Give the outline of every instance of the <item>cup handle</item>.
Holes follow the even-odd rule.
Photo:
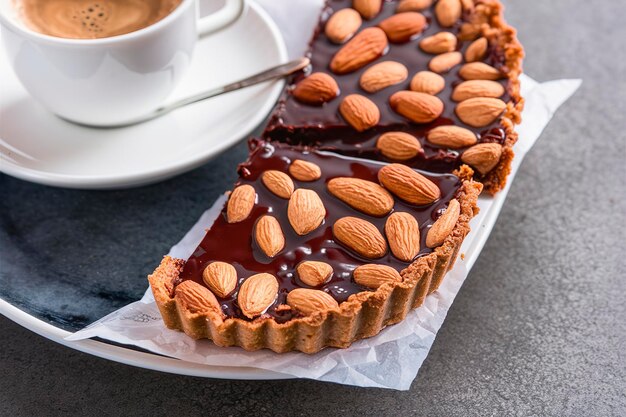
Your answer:
[[[222,29],[237,20],[244,12],[246,8],[246,0],[225,0],[224,6],[216,12],[199,19],[198,24],[198,32],[199,36],[204,36]]]

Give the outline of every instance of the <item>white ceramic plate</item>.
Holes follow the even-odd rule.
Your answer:
[[[25,180],[49,185],[76,188],[118,188],[136,186],[159,181],[197,167],[241,140],[263,121],[275,103],[284,85],[284,81],[266,83],[220,96],[176,111],[158,119],[140,125],[114,130],[95,129],[74,125],[58,118],[44,109],[26,93],[3,55],[0,62],[0,171]],[[251,1],[248,12],[235,24],[198,42],[190,70],[172,96],[173,100],[240,79],[267,68],[287,61],[287,52],[280,32],[269,16],[255,3]]]

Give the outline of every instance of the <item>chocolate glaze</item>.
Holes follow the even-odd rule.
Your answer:
[[[442,31],[449,31],[458,35],[462,19],[453,28],[442,28],[436,21],[433,6],[422,12],[427,19],[428,26],[420,35],[408,42],[401,44],[390,43],[386,55],[356,71],[345,75],[334,74],[328,67],[333,55],[343,46],[332,43],[326,36],[323,29],[326,21],[333,12],[351,6],[351,0],[331,0],[322,13],[319,25],[311,42],[308,54],[312,61],[311,72],[327,72],[338,82],[341,93],[338,97],[320,107],[299,103],[291,94],[294,85],[306,76],[302,73],[295,76],[290,87],[286,89],[276,108],[265,132],[265,137],[291,144],[313,145],[321,149],[330,150],[346,155],[388,161],[375,147],[378,136],[387,131],[404,131],[416,136],[422,145],[424,151],[412,160],[402,162],[417,168],[437,172],[450,172],[460,165],[460,156],[464,149],[451,150],[428,144],[424,135],[435,126],[452,124],[464,127],[476,133],[479,142],[505,142],[505,132],[498,120],[485,128],[474,128],[463,123],[455,114],[456,103],[451,98],[454,87],[463,81],[458,74],[461,64],[442,75],[447,83],[444,90],[437,95],[444,103],[444,111],[438,119],[428,124],[415,124],[394,112],[388,104],[389,97],[397,91],[408,90],[412,76],[419,71],[428,70],[428,63],[435,55],[425,53],[418,46],[420,39]],[[376,103],[381,113],[379,125],[360,134],[344,122],[338,110],[342,98],[353,93],[365,95]],[[409,70],[409,77],[405,81],[372,94],[360,89],[359,80],[363,72],[371,66],[386,60],[393,60],[404,64]],[[370,21],[364,20],[362,28],[374,26],[395,13],[397,2],[384,1],[382,12]],[[491,46],[484,61],[497,68],[502,68],[505,62],[503,52]],[[457,50],[464,52],[471,42],[458,41]],[[508,91],[500,98],[506,102],[511,101]],[[500,81],[506,88],[509,82],[505,79]]]
[[[276,308],[285,302],[287,293],[292,289],[300,287],[310,288],[299,280],[295,271],[297,264],[304,260],[317,260],[327,262],[333,267],[334,273],[330,281],[318,289],[326,291],[339,302],[347,300],[350,295],[366,290],[352,281],[352,272],[356,266],[368,263],[377,263],[391,266],[400,271],[410,264],[396,258],[389,252],[382,258],[373,260],[361,257],[334,240],[332,234],[332,226],[337,219],[346,216],[357,216],[373,223],[383,234],[386,217],[376,218],[357,211],[333,196],[327,191],[326,184],[330,179],[341,176],[357,178],[378,182],[377,173],[383,164],[369,161],[343,157],[334,154],[251,140],[251,154],[248,161],[239,166],[240,179],[235,185],[250,184],[256,189],[257,201],[250,216],[240,223],[230,224],[226,222],[226,212],[224,208],[202,241],[186,264],[180,276],[180,281],[191,279],[203,285],[202,271],[210,262],[219,261],[231,263],[237,271],[239,282],[238,288],[245,279],[256,273],[267,272],[277,277],[280,287],[278,298],[264,315],[282,322],[291,319],[298,312]],[[318,181],[309,182],[294,181],[296,188],[307,188],[316,191],[324,203],[327,213],[321,226],[305,236],[299,236],[293,230],[287,218],[287,208],[288,200],[277,197],[262,184],[260,176],[265,170],[272,169],[287,172],[290,161],[301,159],[315,163],[321,168],[322,176]],[[426,235],[429,228],[447,206],[448,201],[457,195],[461,182],[455,175],[422,173],[441,188],[442,198],[428,206],[417,206],[395,199],[394,211],[405,211],[414,215],[420,225],[421,249],[417,258],[433,251],[425,246]],[[260,250],[253,237],[254,226],[259,217],[269,213],[278,219],[285,236],[285,247],[275,258],[269,258]],[[229,297],[219,300],[226,316],[244,318],[237,304],[237,289]]]

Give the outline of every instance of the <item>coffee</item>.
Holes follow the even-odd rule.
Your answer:
[[[14,0],[17,5],[20,17],[30,29],[51,36],[76,39],[85,39],[104,38],[129,33],[149,26],[168,16],[183,0]]]

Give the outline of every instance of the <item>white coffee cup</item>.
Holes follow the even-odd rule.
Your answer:
[[[0,0],[0,22],[2,29],[2,41],[12,68],[28,92],[45,107],[62,118],[78,123],[90,125],[105,125],[125,122],[150,112],[159,107],[176,86],[189,65],[194,47],[198,37],[221,29],[239,18],[244,12],[246,5],[245,0],[228,0],[222,9],[206,17],[198,18],[198,5],[196,0],[182,0],[174,11],[161,20],[143,29],[122,35],[95,39],[71,39],[49,36],[30,30],[20,19],[13,0]]]

